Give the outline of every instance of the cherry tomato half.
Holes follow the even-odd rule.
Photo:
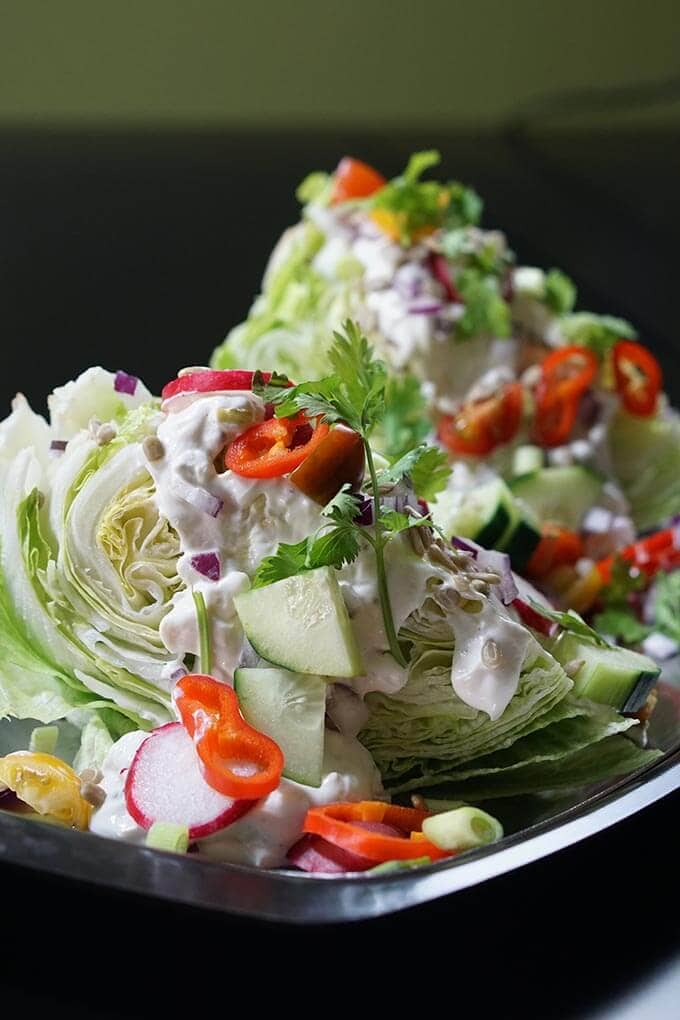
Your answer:
[[[273,418],[250,427],[238,436],[226,449],[225,466],[241,476],[259,478],[270,478],[285,475],[297,468],[328,434],[329,426],[325,423],[314,424],[303,413],[291,418]]]
[[[625,409],[631,414],[643,417],[648,417],[655,414],[658,396],[662,387],[662,373],[659,363],[647,348],[635,342],[622,340],[615,345],[613,353],[615,379],[617,391],[621,396]]]
[[[510,441],[518,431],[521,422],[523,406],[523,391],[520,383],[509,383],[491,397],[466,403],[454,416],[445,416],[439,422],[439,439],[454,453],[473,456],[484,456],[497,447]]]
[[[557,567],[574,563],[584,555],[583,544],[579,535],[554,522],[546,522],[542,528],[542,537],[526,566],[526,573],[528,577],[540,578],[544,577]]]
[[[331,197],[331,204],[338,204],[350,200],[368,197],[383,187],[387,183],[385,178],[371,166],[359,160],[349,157],[344,157],[340,162],[335,172]]]
[[[364,476],[365,457],[363,442],[359,434],[341,424],[335,426],[315,447],[291,476],[290,481],[311,499],[324,506],[335,496],[345,483],[349,483],[352,489],[359,489]]]

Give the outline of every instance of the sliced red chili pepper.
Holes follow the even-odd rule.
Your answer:
[[[622,340],[615,345],[613,355],[616,388],[622,399],[625,409],[631,414],[643,417],[649,417],[655,413],[659,394],[662,388],[662,373],[659,363],[647,348],[635,342]]]
[[[584,555],[583,542],[578,534],[565,528],[555,522],[546,522],[541,529],[542,537],[526,566],[526,574],[530,577],[540,578],[544,577],[557,567],[574,563]]]
[[[386,180],[379,172],[369,165],[352,157],[344,157],[340,162],[334,174],[333,185],[331,196],[331,204],[338,204],[350,200],[368,197],[386,185]]]
[[[407,860],[425,856],[437,860],[452,855],[435,846],[422,835],[422,822],[431,813],[417,809],[401,807],[377,801],[365,801],[357,803],[338,803],[310,809],[306,816],[302,831],[319,835],[334,845],[378,863],[390,860]],[[385,826],[404,832],[403,836],[388,834],[383,830]],[[376,831],[374,823],[380,823],[380,829]]]
[[[491,452],[497,447],[512,440],[517,432],[521,422],[523,407],[523,389],[520,383],[508,383],[497,394],[485,399],[466,403],[455,415],[442,417],[439,424],[439,439],[454,453],[473,456],[483,456]]]
[[[227,448],[225,462],[227,468],[242,476],[258,478],[270,478],[288,474],[300,465],[328,434],[329,425],[319,421],[314,429],[306,415],[300,414],[292,418],[273,418],[250,427],[238,436]]]
[[[572,345],[555,350],[545,358],[541,365],[541,378],[536,389],[535,404],[534,439],[543,446],[552,447],[560,445],[567,441],[574,427],[578,413],[580,399],[595,379],[599,367],[597,357],[588,348]]]
[[[194,741],[206,782],[215,789],[227,796],[238,799],[258,799],[267,795],[278,787],[284,765],[284,757],[277,743],[269,737],[250,726],[241,715],[237,696],[231,687],[205,675],[187,675],[179,680],[175,689],[175,700],[183,725]]]
[[[621,558],[640,570],[650,578],[661,570],[671,569],[680,566],[680,536],[675,528],[667,528],[654,533],[634,543],[620,551],[614,556],[608,557],[598,562],[597,568],[604,584],[610,583],[612,568],[616,559]]]

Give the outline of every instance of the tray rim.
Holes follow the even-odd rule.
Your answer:
[[[243,865],[228,864],[176,855],[80,832],[49,826],[0,810],[0,862],[109,889],[251,920],[302,925],[362,921],[401,911],[468,888],[531,863],[566,848],[634,814],[680,788],[680,745],[650,764],[618,780],[573,806],[508,836],[497,844],[412,871],[375,876],[315,876],[287,871],[264,871]]]

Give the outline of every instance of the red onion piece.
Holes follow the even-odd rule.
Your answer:
[[[187,675],[187,670],[184,666],[180,666],[170,675],[169,679],[173,682],[175,682]]]
[[[190,561],[193,568],[200,574],[213,581],[219,580],[221,572],[221,566],[218,554],[214,552],[196,554]]]
[[[356,821],[352,823],[356,827],[361,828],[367,831],[372,832],[391,837],[406,838],[407,834],[405,831],[395,826],[376,821]]]
[[[310,873],[341,874],[368,870],[376,865],[376,861],[338,847],[316,834],[306,834],[288,851],[287,861],[302,870]]]
[[[453,546],[458,549],[469,553],[476,559],[481,548],[468,541],[457,536],[452,536],[450,541]]]
[[[435,278],[443,286],[448,301],[453,302],[461,302],[461,298],[454,285],[448,263],[446,259],[442,254],[436,253],[431,253],[429,260],[429,266],[432,273]]]
[[[135,395],[138,382],[138,378],[120,369],[115,375],[114,384],[114,390],[119,393],[130,395]]]
[[[394,286],[399,295],[406,301],[411,301],[417,299],[422,295],[425,285],[428,281],[428,274],[420,264],[411,262],[403,265],[396,272],[394,278]]]
[[[373,501],[370,497],[363,496],[359,505],[358,515],[354,518],[356,523],[363,526],[369,526],[373,524]]]
[[[494,550],[483,550],[478,554],[477,563],[482,569],[493,571],[500,574],[502,580],[494,587],[502,602],[506,606],[512,604],[519,594],[511,568],[510,559],[507,554]]]
[[[63,452],[67,449],[68,441],[64,440],[52,440],[49,449],[55,452]]]
[[[428,316],[435,315],[441,312],[444,306],[441,302],[432,300],[428,301],[422,300],[424,301],[414,302],[408,306],[408,313],[412,315],[426,315]]]

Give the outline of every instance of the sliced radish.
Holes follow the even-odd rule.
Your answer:
[[[311,873],[339,874],[343,873],[365,871],[377,865],[376,861],[336,846],[322,837],[315,834],[305,834],[289,851],[287,857],[288,862],[301,870]]]
[[[168,822],[188,827],[190,840],[202,838],[228,826],[244,815],[256,802],[252,800],[235,800],[220,793],[207,784],[200,771],[199,760],[193,741],[181,724],[177,722],[167,724],[153,731],[139,747],[128,772],[125,787],[125,796],[128,813],[146,831],[156,822]]]

